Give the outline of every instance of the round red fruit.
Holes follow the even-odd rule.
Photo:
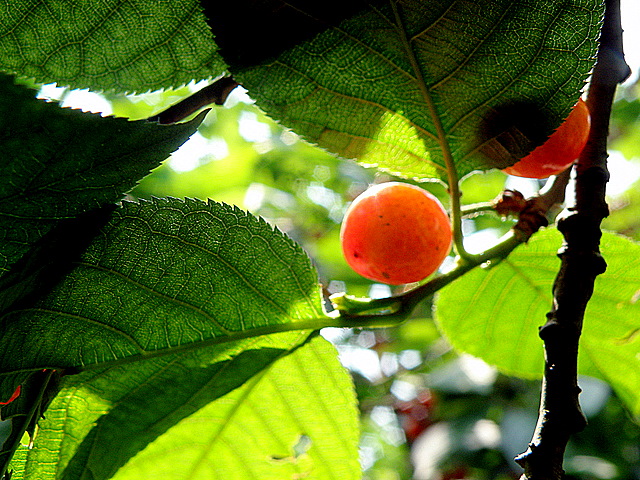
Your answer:
[[[547,140],[546,142],[512,166],[502,170],[511,175],[529,178],[545,178],[560,173],[570,166],[578,157],[586,144],[590,128],[590,115],[585,102],[580,99],[564,122]]]
[[[393,285],[398,285],[422,280],[435,272],[450,252],[452,239],[451,225],[447,214],[438,199],[428,192],[416,186],[398,182],[388,182],[371,187],[353,201],[346,213],[343,221],[340,235],[343,252],[347,262],[357,273],[372,280]]]

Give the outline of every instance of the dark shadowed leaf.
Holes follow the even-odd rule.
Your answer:
[[[142,121],[133,122],[118,118],[104,118],[99,115],[61,108],[57,104],[35,99],[33,91],[13,84],[11,77],[0,76],[0,143],[2,150],[0,169],[0,274],[4,273],[35,244],[63,221],[68,221],[59,233],[69,239],[90,225],[73,224],[72,219],[82,214],[116,202],[144,176],[184,142],[196,129],[202,116],[189,123],[170,126],[162,126]],[[49,238],[42,248],[50,248],[53,239]],[[56,255],[46,253],[45,257],[55,260]],[[70,241],[82,244],[82,239],[74,238]],[[59,245],[69,250],[68,245]]]
[[[245,0],[229,2],[221,2],[213,0],[201,1],[208,22],[211,27],[221,54],[230,67],[236,69],[254,66],[272,60],[288,49],[313,37],[327,29],[338,25],[341,21],[354,15],[375,4],[383,4],[382,0],[371,2],[360,0],[343,1],[339,0]]]

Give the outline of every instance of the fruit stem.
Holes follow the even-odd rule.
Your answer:
[[[495,207],[493,203],[489,202],[482,202],[484,203],[479,203],[467,205],[461,208],[461,218],[468,218],[473,217],[486,212],[495,212]]]
[[[502,237],[498,243],[483,253],[476,255],[471,259],[458,257],[456,265],[452,270],[436,277],[422,285],[401,295],[376,299],[355,297],[344,293],[333,295],[330,299],[336,309],[329,314],[332,318],[342,319],[344,327],[387,327],[399,324],[406,320],[418,303],[477,266],[489,262],[496,262],[504,258],[514,249],[526,240],[522,234],[513,229]]]
[[[425,81],[420,65],[404,28],[402,19],[398,10],[397,2],[392,0],[391,4],[398,29],[398,33],[405,49],[413,71],[416,77],[416,82],[421,92],[428,109],[434,125],[442,152],[447,171],[448,189],[450,197],[450,205],[454,247],[458,256],[462,258],[470,257],[463,244],[462,221],[460,200],[461,194],[459,187],[459,179],[445,130],[428,86]]]

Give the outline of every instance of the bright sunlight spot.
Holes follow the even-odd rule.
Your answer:
[[[465,437],[463,441],[467,445],[470,450],[491,449],[497,448],[500,444],[501,440],[501,435],[500,428],[494,421],[487,419],[479,419],[473,426],[470,432]]]
[[[209,139],[196,132],[176,151],[170,157],[168,164],[175,172],[184,172],[189,171],[211,160],[218,160],[224,158],[230,153],[226,141],[221,138],[215,138]]]
[[[568,462],[572,470],[585,473],[596,478],[604,479],[606,480],[615,478],[618,475],[618,471],[615,465],[603,459],[591,456],[583,456],[579,455],[572,458]]]
[[[225,108],[232,108],[240,103],[249,104],[255,104],[254,100],[249,96],[247,90],[242,87],[243,86],[239,86],[232,90],[227,99],[225,103]]]
[[[413,480],[432,480],[438,477],[438,469],[440,462],[444,459],[451,448],[453,442],[451,428],[449,424],[445,422],[441,422],[434,425],[423,433],[416,441],[411,451],[411,458],[415,468]]]
[[[257,114],[252,112],[242,112],[239,119],[239,133],[246,141],[259,143],[260,142],[264,142],[270,139],[271,135],[271,130],[269,125],[258,120]]]
[[[430,378],[431,385],[444,391],[467,392],[474,392],[481,393],[489,391],[497,377],[497,370],[480,359],[467,354],[462,354],[458,359],[432,371]]]
[[[497,370],[480,359],[463,353],[460,358],[460,366],[462,370],[468,377],[471,381],[480,386],[489,386],[493,384],[497,376]]]
[[[390,388],[390,392],[397,398],[402,401],[409,401],[417,397],[418,391],[415,385],[412,384],[412,383],[401,380],[395,380],[392,384]]]
[[[359,373],[371,382],[376,382],[381,380],[383,376],[378,355],[375,351],[365,348],[348,345],[338,345],[339,356],[341,364],[346,368],[352,371]]]
[[[637,22],[640,17],[640,3],[636,0],[621,0],[621,13],[623,33],[624,50],[626,61],[632,70],[632,74],[626,83],[630,83],[639,77],[640,63],[640,29],[638,29]]]
[[[110,103],[102,95],[85,90],[70,90],[66,88],[59,87],[54,84],[46,84],[41,87],[37,97],[43,99],[60,101],[62,107],[76,108],[86,112],[99,113],[105,116],[112,114],[112,108]]]
[[[611,174],[610,179],[606,187],[607,194],[611,196],[616,196],[625,192],[640,176],[640,164],[628,160],[618,151],[610,149],[607,166]]]

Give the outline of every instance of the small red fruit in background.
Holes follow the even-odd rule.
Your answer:
[[[451,225],[447,214],[438,199],[428,192],[413,185],[397,182],[389,182],[373,186],[355,199],[346,212],[340,234],[343,252],[347,262],[357,273],[369,279],[393,285],[398,285],[422,280],[435,272],[450,252],[452,239]]]
[[[9,404],[18,398],[21,392],[21,385],[18,385],[17,387],[9,399],[5,402],[0,402],[0,405],[5,405]]]
[[[420,392],[417,397],[409,401],[397,402],[394,406],[408,443],[412,444],[422,432],[435,422],[433,413],[435,406],[435,397],[431,394],[430,390],[427,389]]]
[[[545,142],[515,164],[502,170],[511,175],[529,178],[545,178],[560,173],[570,166],[578,157],[586,144],[590,128],[590,115],[585,102],[580,99],[564,122]]]

